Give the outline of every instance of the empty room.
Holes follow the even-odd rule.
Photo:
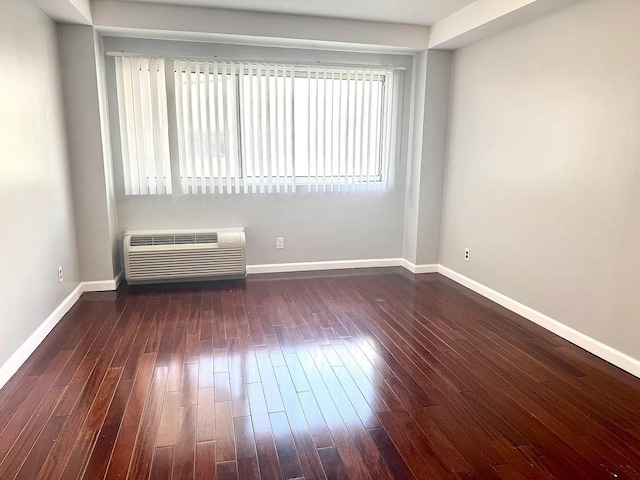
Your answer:
[[[640,1],[631,0],[0,0],[0,265],[5,276],[0,289],[0,479],[264,479],[640,479],[640,254],[640,27]]]

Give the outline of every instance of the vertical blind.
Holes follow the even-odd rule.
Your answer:
[[[394,71],[382,68],[307,66],[242,62],[116,57],[116,67],[125,192],[130,195],[172,193],[172,164],[174,175],[173,189],[185,194],[276,193],[294,192],[302,187],[310,191],[351,191],[387,188],[395,149],[397,105]],[[167,97],[175,109],[175,119],[167,120]],[[177,158],[170,158],[170,142],[176,142]]]
[[[125,194],[130,195],[161,194],[172,194],[170,162],[166,89],[164,59],[160,58],[141,58],[115,57],[117,89]]]

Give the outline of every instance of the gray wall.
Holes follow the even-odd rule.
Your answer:
[[[101,142],[103,157],[105,196],[108,224],[110,235],[112,269],[114,275],[118,275],[122,270],[120,254],[120,237],[118,228],[114,172],[111,142],[111,128],[109,114],[108,90],[106,80],[106,69],[103,45],[103,37],[94,29],[94,46],[97,80],[97,88],[101,133]]]
[[[640,201],[640,33],[640,2],[629,0],[611,1],[588,1],[463,49],[455,53],[440,263],[511,297],[575,329],[636,358],[640,358],[640,314],[637,309],[640,235],[640,222],[637,211]],[[471,248],[471,263],[463,261],[464,247]]]
[[[0,142],[0,217],[2,221],[2,234],[0,238],[0,268],[4,274],[0,291],[0,366],[4,363],[79,283],[76,243],[60,84],[55,24],[28,0],[1,0],[0,5]],[[57,268],[60,264],[64,268],[65,282],[58,285]]]
[[[360,259],[401,258],[403,246],[404,206],[408,115],[404,116],[400,126],[402,137],[398,150],[394,185],[387,193],[309,193],[300,191],[293,194],[258,194],[222,196],[186,195],[127,197],[122,192],[119,127],[115,102],[110,102],[117,198],[118,224],[121,231],[143,229],[204,228],[243,226],[247,233],[247,264],[260,264]],[[409,112],[411,57],[391,55],[356,54],[345,52],[323,52],[295,49],[281,49],[181,42],[170,42],[115,38],[105,38],[105,51],[117,51],[162,53],[256,59],[283,58],[308,61],[321,60],[339,62],[381,63],[408,67],[404,82],[403,109]],[[110,99],[115,99],[115,81],[113,75],[113,57],[107,57],[107,73]],[[276,250],[276,239],[279,235],[285,237],[285,249]]]
[[[404,209],[404,228],[402,257],[412,263],[417,264],[418,247],[417,243],[418,233],[420,189],[420,174],[422,166],[422,137],[424,126],[424,119],[426,91],[427,50],[414,55],[412,61],[412,79],[411,86],[412,98],[409,115],[411,119],[409,134],[408,164],[406,174],[406,191]]]
[[[414,75],[412,82],[414,91],[410,115],[414,122],[410,130],[410,147],[405,208],[405,228],[403,252],[403,258],[417,265],[438,264],[439,257],[443,179],[446,157],[447,122],[449,106],[449,89],[451,77],[451,52],[430,50],[414,55],[413,69]]]
[[[420,182],[419,217],[417,233],[418,250],[416,259],[418,264],[437,264],[439,260],[443,182],[446,159],[447,127],[448,119],[452,53],[445,51],[434,51],[427,51],[426,88],[424,121],[422,135],[422,167],[420,171]]]
[[[77,234],[78,250],[82,281],[99,281],[112,280],[118,272],[113,249],[113,237],[117,229],[115,218],[115,202],[108,135],[108,121],[101,122],[106,112],[106,103],[103,98],[103,75],[99,75],[102,59],[97,37],[92,26],[58,25],[58,33],[65,115],[67,130]]]

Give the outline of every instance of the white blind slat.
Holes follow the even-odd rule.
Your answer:
[[[342,190],[342,137],[343,139],[342,131],[343,117],[345,116],[342,107],[342,83],[343,71],[339,69],[338,84],[338,139],[337,137],[338,145],[338,169],[336,173],[336,187],[338,191]]]
[[[392,131],[394,127],[395,120],[394,109],[394,103],[393,98],[395,89],[394,88],[394,76],[393,72],[387,72],[386,76],[385,97],[386,97],[385,108],[386,123],[385,128],[385,147],[384,158],[387,160],[382,163],[382,176],[380,186],[381,190],[386,190],[389,176],[390,160],[392,156]]]
[[[144,174],[147,182],[148,194],[157,194],[156,183],[156,176],[154,156],[154,130],[152,124],[151,100],[150,95],[150,59],[142,58],[140,61],[140,90],[141,112],[144,152],[144,156],[145,160],[144,164],[145,170]]]
[[[279,75],[277,64],[274,68],[274,113],[275,111],[274,120],[274,139],[275,163],[274,161],[275,169],[275,183],[276,193],[280,193],[281,182],[280,169],[280,162],[281,158],[279,146],[280,144],[279,138],[281,134],[281,130],[279,127],[280,104],[279,99],[280,96],[279,91]]]
[[[315,78],[315,100],[314,104],[315,114],[315,118],[313,127],[314,133],[314,143],[315,153],[314,157],[315,163],[315,183],[315,191],[318,192],[319,190],[320,166],[319,151],[319,147],[318,143],[319,139],[319,128],[320,97],[319,90],[320,82],[320,78],[319,71],[316,71],[314,76]]]
[[[228,129],[228,115],[227,84],[227,67],[226,63],[221,63],[221,85],[222,95],[221,99],[222,111],[221,110],[222,118],[222,143],[224,155],[224,181],[226,185],[226,192],[231,194],[231,178],[229,152]]]
[[[171,150],[170,131],[173,139],[177,138],[172,130],[175,126],[175,106],[171,104],[171,115],[169,112],[170,107],[167,96],[167,90],[171,84],[169,91],[174,90],[172,77],[167,80],[167,68],[173,68],[172,63],[161,58],[158,61],[158,68],[159,118],[161,133],[161,140],[160,145],[162,161],[163,182],[166,195],[175,192],[173,187],[174,173],[172,170],[170,158],[172,154]],[[176,155],[174,151],[173,155]]]
[[[256,118],[258,126],[257,132],[258,154],[258,161],[260,178],[259,182],[260,188],[260,193],[264,193],[265,182],[265,173],[266,167],[264,159],[264,151],[266,148],[266,144],[263,135],[264,110],[263,105],[263,82],[264,78],[262,74],[263,68],[261,64],[256,66],[257,96],[257,102],[256,106],[257,112]]]
[[[176,70],[177,62],[163,59],[164,63],[164,71],[161,73],[159,81],[160,83],[159,87],[162,91],[162,104],[166,111],[166,121],[165,123],[167,131],[164,141],[164,167],[170,178],[167,184],[167,193],[181,193],[180,182],[180,141],[178,131],[178,109],[176,99]]]
[[[360,95],[358,96],[360,108],[359,109],[360,113],[359,120],[356,131],[360,134],[356,137],[359,142],[358,154],[357,158],[354,158],[354,163],[357,163],[359,172],[357,185],[357,189],[362,189],[363,181],[363,156],[364,134],[365,96],[365,79],[366,71],[362,70],[361,74],[360,91]]]
[[[131,173],[131,164],[133,159],[130,155],[129,133],[130,127],[128,120],[127,110],[129,101],[125,92],[125,72],[123,66],[123,57],[115,57],[116,79],[116,83],[118,102],[118,114],[120,130],[121,146],[121,155],[123,166],[123,175],[125,194],[132,195],[133,191]]]
[[[336,70],[332,68],[331,77],[331,94],[330,101],[331,109],[330,117],[329,122],[329,150],[330,174],[331,179],[330,184],[330,191],[334,192],[334,183],[333,178],[335,174],[335,170],[334,161],[335,157],[334,148],[334,124],[335,110],[336,86]]]
[[[265,137],[266,145],[265,156],[267,187],[268,193],[272,193],[272,147],[272,131],[271,127],[272,123],[271,98],[271,76],[269,64],[264,66],[265,98],[265,118],[266,122]]]
[[[322,155],[323,172],[322,179],[322,189],[324,193],[326,190],[328,181],[327,176],[327,161],[326,142],[327,134],[326,136],[327,114],[327,105],[328,101],[327,94],[327,77],[328,69],[324,69],[323,76],[323,99],[322,103],[323,107],[322,124],[322,133],[321,137]]]
[[[311,67],[308,67],[307,72],[307,123],[306,121],[307,128],[307,158],[306,162],[307,176],[307,190],[311,191],[312,180],[311,179]]]
[[[246,94],[244,86],[244,77],[245,65],[241,63],[238,75],[238,88],[240,101],[238,106],[240,131],[240,148],[243,165],[243,176],[244,180],[243,185],[243,193],[248,193],[248,179],[250,175],[249,168],[250,162],[249,145],[249,139],[244,137],[249,128],[246,120],[245,103],[243,103]]]
[[[202,116],[204,107],[203,101],[200,62],[195,62],[194,74],[195,78],[194,119],[194,126],[197,130],[196,148],[198,152],[194,155],[195,165],[196,193],[205,193],[204,176],[204,149],[205,141],[204,128]]]
[[[204,99],[202,107],[204,109],[203,116],[203,135],[206,148],[202,150],[203,162],[203,183],[202,190],[204,194],[207,190],[204,182],[208,179],[208,189],[209,193],[215,193],[215,183],[212,179],[214,168],[212,149],[211,120],[211,106],[210,83],[210,62],[205,62],[203,66],[203,78],[202,87],[204,95]]]
[[[285,184],[285,192],[289,192],[293,191],[294,182],[293,169],[292,138],[293,136],[292,113],[290,98],[290,94],[292,85],[290,81],[289,71],[286,65],[283,68],[283,111],[284,133],[284,162],[285,176],[284,180]]]
[[[290,137],[289,141],[290,155],[290,164],[291,186],[292,192],[296,192],[296,168],[295,145],[295,120],[294,113],[295,109],[294,107],[295,103],[294,87],[295,89],[294,80],[294,71],[292,66],[289,71],[289,86],[290,84],[289,93],[290,94],[289,101],[289,115]]]
[[[364,153],[363,170],[364,168],[366,182],[363,189],[367,189],[369,185],[369,162],[372,151],[371,146],[371,127],[373,120],[373,113],[372,109],[373,101],[373,72],[369,70],[368,82],[367,80],[368,92],[368,103],[367,114],[365,119],[366,123],[366,137]],[[363,122],[363,129],[365,126]]]
[[[196,194],[196,174],[195,170],[196,166],[196,140],[193,120],[194,116],[193,99],[194,93],[193,82],[194,80],[192,72],[193,68],[193,62],[189,61],[186,65],[186,85],[187,119],[187,123],[186,127],[188,134],[188,145],[189,149],[188,160],[188,168],[187,172],[189,189],[189,193]]]
[[[239,106],[237,96],[238,92],[237,71],[237,65],[233,62],[230,66],[231,70],[230,76],[231,90],[234,93],[230,96],[231,102],[231,117],[230,126],[231,143],[233,150],[233,154],[231,158],[233,180],[235,187],[235,193],[240,193],[240,176],[242,173],[240,162],[241,157],[239,139],[239,125],[238,108]]]
[[[186,144],[185,119],[184,90],[183,85],[185,64],[181,61],[176,61],[175,76],[175,81],[176,93],[175,91],[176,105],[177,126],[179,149],[179,159],[178,159],[180,174],[180,193],[187,193],[186,174],[185,176],[187,155]]]
[[[131,62],[132,64],[132,73],[131,78],[132,82],[133,102],[134,117],[136,140],[138,175],[138,181],[140,194],[149,194],[146,165],[147,161],[145,142],[144,119],[141,90],[142,75],[141,74],[141,60],[138,58],[133,58]]]
[[[349,165],[351,169],[351,172],[348,177],[349,184],[348,189],[354,190],[356,187],[356,174],[357,176],[356,167],[356,147],[357,143],[356,128],[357,113],[358,109],[357,81],[358,71],[354,69],[353,74],[353,78],[349,80],[349,85],[353,84],[353,104],[351,107],[351,121],[350,150],[350,157]]]
[[[251,161],[251,189],[252,193],[256,193],[257,179],[257,163],[258,155],[256,137],[257,133],[256,124],[255,103],[256,104],[254,93],[255,75],[253,74],[254,64],[249,64],[247,68],[248,73],[247,84],[247,98],[248,120],[247,122],[249,129],[246,136],[247,140],[247,149],[250,153]]]
[[[383,87],[379,85],[377,94],[376,103],[378,108],[375,117],[375,128],[373,133],[374,137],[374,156],[372,159],[376,167],[379,165],[382,153],[382,144],[381,146],[382,139],[381,130],[382,126],[383,106]],[[369,187],[374,184],[371,183],[367,185]]]
[[[159,114],[159,103],[158,74],[158,59],[153,58],[149,62],[150,98],[150,112],[153,126],[152,133],[153,157],[155,161],[155,193],[160,194],[166,193],[165,187],[163,162],[161,144],[161,130]]]
[[[215,146],[215,159],[212,165],[215,169],[217,173],[217,186],[215,190],[218,193],[223,193],[223,178],[221,162],[222,156],[222,152],[220,143],[221,137],[220,138],[221,123],[219,114],[220,112],[220,108],[219,79],[219,67],[218,63],[214,63],[212,73],[212,82],[213,98],[211,107],[213,112],[212,116],[213,130],[213,135]],[[214,183],[216,176],[212,170],[211,175],[211,182]]]

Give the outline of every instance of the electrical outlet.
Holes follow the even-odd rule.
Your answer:
[[[276,240],[276,248],[279,249],[283,249],[284,247],[284,237],[277,237]]]
[[[465,250],[464,257],[465,261],[469,262],[470,260],[470,250],[469,248],[465,248]]]
[[[58,283],[63,283],[64,279],[63,272],[63,268],[64,267],[60,266],[58,268]]]

